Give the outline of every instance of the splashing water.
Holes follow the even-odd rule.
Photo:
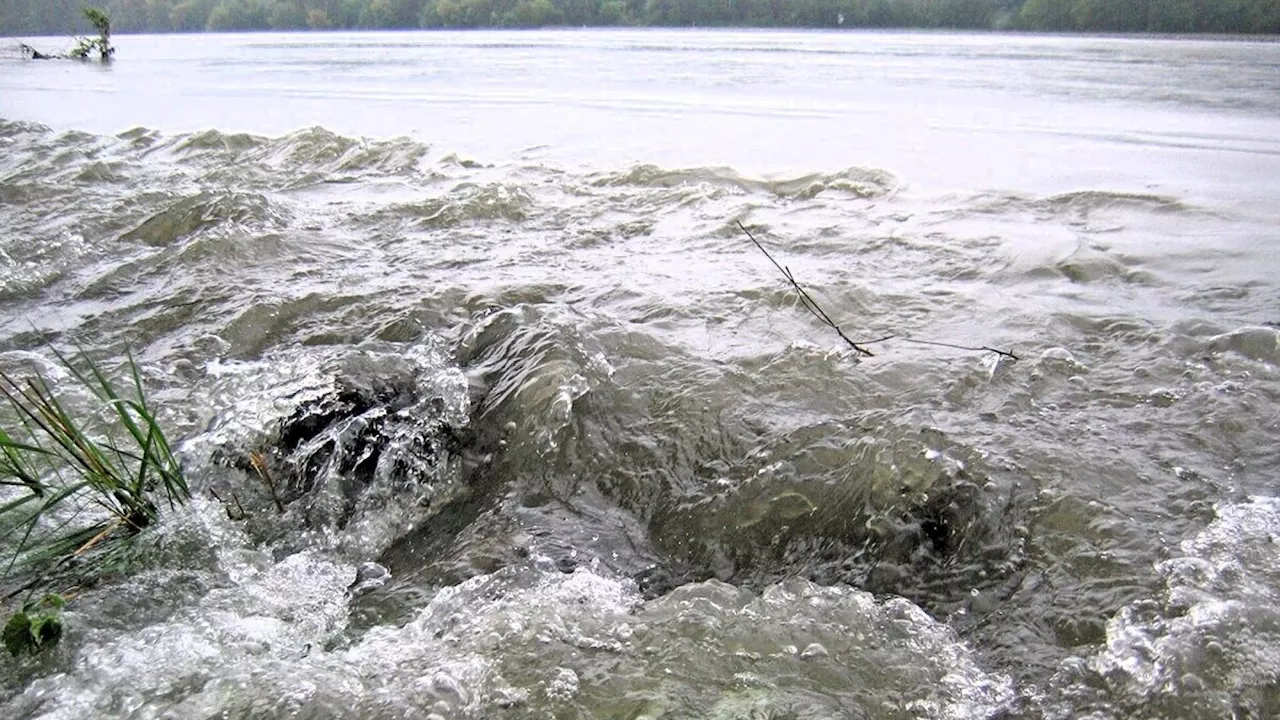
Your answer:
[[[76,340],[109,356],[132,346],[198,495],[135,540],[117,572],[74,594],[61,647],[34,660],[0,659],[0,713],[7,717],[752,717],[979,718],[1266,717],[1278,714],[1276,488],[1280,343],[1270,241],[1276,223],[1270,46],[1065,38],[1005,38],[803,34],[809,50],[779,48],[787,34],[495,35],[441,35],[430,50],[406,42],[393,72],[416,69],[417,53],[452,52],[457,63],[521,53],[632,57],[646,75],[624,91],[555,75],[539,105],[492,76],[463,96],[334,74],[327,102],[386,91],[403,106],[472,113],[489,152],[472,161],[446,119],[437,136],[366,140],[340,132],[347,115],[267,138],[231,118],[208,130],[56,131],[33,123],[0,120],[0,369],[36,364],[45,342]],[[746,224],[853,338],[906,337],[1015,349],[1020,361],[892,340],[860,359],[812,318],[740,230]],[[569,150],[538,146],[534,127],[608,128],[615,113],[649,117],[583,163]],[[709,58],[741,93],[654,96],[649,76],[696,85]],[[247,51],[297,53],[306,65],[342,46],[301,37],[229,39]],[[1167,64],[1186,55],[1219,79],[1192,88]],[[755,153],[725,147],[766,147],[800,169],[762,172]],[[0,67],[15,117],[37,101]],[[948,110],[922,121],[893,103]],[[735,111],[701,124],[717,102]],[[1075,70],[1107,64],[1090,83]]]

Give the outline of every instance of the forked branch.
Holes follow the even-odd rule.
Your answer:
[[[895,339],[918,344],[930,345],[977,352],[991,352],[1014,361],[1019,359],[1014,353],[986,346],[976,347],[936,341],[923,340],[902,336],[890,335],[871,340],[855,341],[849,338],[843,331],[798,282],[789,268],[779,263],[745,226],[742,222],[738,220],[737,225],[778,270],[796,291],[806,309],[825,325],[833,329],[846,344],[860,355],[870,357],[875,355],[864,346]]]
[[[860,343],[850,339],[842,330],[795,279],[789,268],[782,266],[762,245],[739,220],[738,225],[752,242],[770,261],[777,268],[796,291],[803,305],[821,322],[834,330],[850,347],[861,355],[870,357],[875,355],[863,346],[869,342]]]

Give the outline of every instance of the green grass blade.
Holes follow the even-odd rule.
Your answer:
[[[87,483],[77,483],[59,489],[54,493],[41,499],[40,507],[33,510],[25,517],[17,521],[13,527],[0,534],[0,540],[6,540],[20,529],[23,533],[12,553],[10,560],[4,574],[6,578],[22,558],[24,564],[29,564],[24,556],[39,520],[49,514],[55,508],[87,487]],[[75,520],[81,514],[77,510],[61,523],[47,533],[52,536]],[[24,503],[16,501],[5,506],[8,511],[10,505],[16,507]],[[7,516],[7,513],[0,513],[0,516]]]
[[[6,395],[10,402],[19,412],[23,422],[31,436],[43,435],[62,448],[67,455],[63,458],[80,463],[87,471],[94,472],[93,466],[84,458],[75,444],[74,423],[69,429],[61,419],[65,412],[55,398],[48,391],[42,377],[37,376],[39,381],[29,380],[26,387],[19,386],[8,376],[0,372],[0,377],[4,384],[0,384],[0,392]],[[16,396],[4,385],[8,384],[18,389]]]
[[[29,399],[35,404],[34,408],[40,415],[47,433],[67,452],[68,458],[85,470],[82,477],[105,491],[114,491],[124,485],[119,473],[103,452],[101,447],[84,433],[73,418],[42,381],[39,385],[33,381],[28,384],[31,392]]]
[[[0,428],[0,479],[0,484],[9,485],[23,485],[38,496],[44,494],[44,486],[38,474],[24,459],[24,455],[44,455],[49,452],[43,448],[15,441],[4,430]],[[15,479],[19,482],[10,482],[9,478]]]
[[[137,442],[141,442],[142,434],[140,429],[131,417],[109,378],[104,374],[100,368],[79,345],[76,345],[81,357],[88,366],[92,379],[81,371],[67,358],[54,349],[55,355],[83,385],[111,407],[124,426]],[[127,353],[128,363],[131,367],[139,398],[143,400],[140,380],[136,364],[133,360],[131,353]]]
[[[146,461],[155,469],[163,484],[171,506],[185,502],[190,496],[190,489],[162,429],[149,409],[139,406],[139,412],[144,422],[148,427],[148,443],[152,450],[143,454]]]

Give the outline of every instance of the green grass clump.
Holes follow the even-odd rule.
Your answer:
[[[190,494],[185,478],[144,392],[139,370],[131,355],[127,360],[131,381],[124,392],[81,350],[77,361],[53,351],[77,388],[87,391],[92,408],[76,413],[42,373],[19,379],[0,371],[0,554],[4,566],[0,576],[0,589],[10,597],[34,587],[70,560],[88,557],[93,548],[137,533],[157,521],[160,501],[172,507],[186,501]]]

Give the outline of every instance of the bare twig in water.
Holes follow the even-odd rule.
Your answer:
[[[890,335],[875,339],[855,342],[851,340],[798,282],[789,269],[778,262],[739,220],[736,224],[781,273],[796,291],[805,307],[821,322],[834,330],[850,347],[861,355],[869,357],[875,355],[864,346],[898,339],[906,342],[978,352],[990,352],[1016,362],[1019,358],[1014,353],[986,346],[976,347],[937,341],[922,340],[903,336]]]
[[[108,526],[72,553],[73,557],[79,557],[117,530],[124,522],[120,520],[118,520]]]
[[[277,491],[275,483],[268,470],[265,459],[262,453],[258,452],[251,452],[249,456],[250,463],[264,483],[268,488],[279,513],[283,514],[285,511],[285,507]]]
[[[781,265],[773,257],[739,220],[738,225],[753,243],[771,262],[778,269],[797,292],[804,306],[818,319],[824,324],[833,329],[850,347],[861,355],[870,357],[875,355],[868,350],[860,344],[848,338],[842,330],[795,279],[789,269]]]
[[[1013,352],[985,346],[978,347],[961,345],[943,342],[922,340],[908,337],[899,337],[895,338],[906,342],[943,347],[976,352],[990,352],[1013,361],[1020,360]],[[896,339],[891,336],[887,339]]]
[[[227,515],[230,520],[235,521],[243,520],[248,516],[234,492],[230,494],[231,501],[234,502],[234,507],[220,496],[212,487],[209,491],[216,501],[222,504]]]

